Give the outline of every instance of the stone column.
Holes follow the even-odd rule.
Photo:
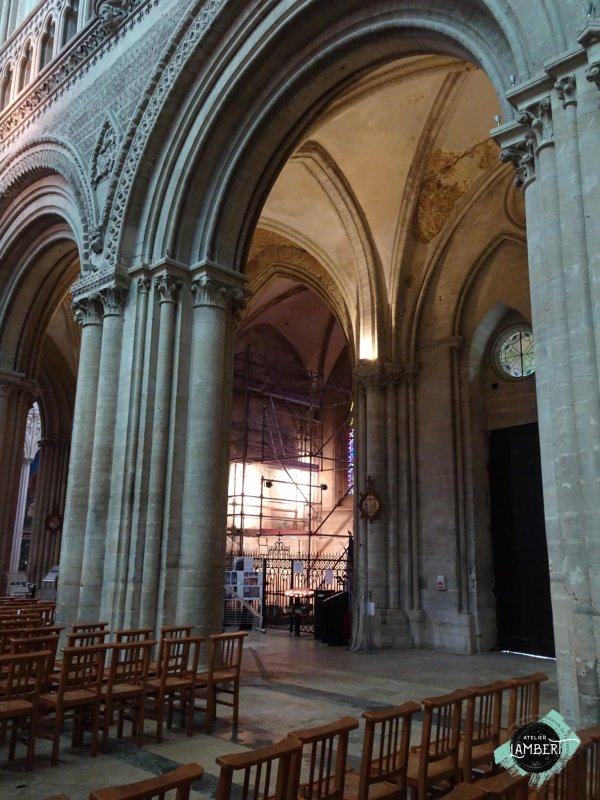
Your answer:
[[[75,299],[73,306],[77,320],[82,326],[81,340],[69,472],[61,546],[57,599],[57,619],[62,622],[71,623],[77,620],[87,514],[98,388],[99,368],[102,343],[102,307],[97,294]]]
[[[21,468],[20,479],[11,556],[9,568],[9,572],[19,572],[19,567],[24,523],[25,519],[31,465],[39,448],[39,442],[41,434],[41,425],[38,407],[35,403],[28,413],[23,452],[23,462]]]
[[[46,521],[49,515],[58,516],[61,520],[64,514],[70,446],[68,440],[50,439],[45,438],[40,441],[40,458],[33,525],[27,572],[28,580],[35,583],[40,588],[41,582],[51,567],[59,563],[61,530],[47,530]]]
[[[23,458],[23,444],[25,433],[27,414],[34,398],[35,383],[21,374],[1,371],[0,378],[0,534],[0,568],[0,595],[6,592],[6,577],[9,570],[12,547],[12,533],[14,529],[19,483]]]
[[[231,352],[235,309],[243,300],[243,277],[235,273],[208,265],[193,274],[191,288],[194,298],[185,478],[178,583],[177,619],[180,624],[195,624],[202,634],[220,631],[222,626],[224,565],[226,530],[230,424],[228,392],[231,384],[232,361]]]
[[[177,298],[183,281],[165,272],[155,277],[154,284],[158,292],[160,309],[153,428],[148,495],[148,512],[146,528],[141,595],[140,626],[153,626],[156,620],[159,591],[159,575],[166,567],[161,558],[165,511],[164,507],[167,459],[170,430],[171,390],[172,385]]]
[[[99,291],[98,296],[103,306],[103,323],[101,349],[98,370],[98,379],[92,457],[89,478],[89,493],[86,515],[78,615],[80,621],[97,621],[101,605],[107,529],[107,516],[111,485],[112,465],[119,380],[123,319],[123,314],[128,294],[128,289],[114,284]]]

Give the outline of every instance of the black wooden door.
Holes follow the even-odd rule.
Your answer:
[[[490,457],[489,464],[492,534],[499,649],[548,656],[555,655],[550,594],[549,572],[542,491],[538,425],[534,423],[492,431],[490,435]]]

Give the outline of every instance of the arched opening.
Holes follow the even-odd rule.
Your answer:
[[[54,20],[51,16],[47,21],[42,35],[40,39],[39,52],[39,69],[40,71],[52,60],[54,53],[55,39],[56,25]]]
[[[62,26],[61,47],[64,47],[75,35],[77,31],[77,27],[79,8],[79,4],[78,0],[70,0],[63,13],[62,22]]]
[[[19,72],[17,84],[17,92],[21,91],[30,83],[32,72],[33,52],[32,43],[28,40],[23,49],[23,54],[20,61],[19,68]]]
[[[0,109],[4,109],[11,101],[12,88],[13,82],[13,71],[10,62],[6,67],[0,82]]]

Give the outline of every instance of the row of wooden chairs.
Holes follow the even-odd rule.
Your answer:
[[[241,655],[245,632],[199,637],[161,635],[158,662],[150,662],[155,640],[127,631],[114,643],[81,644],[64,648],[62,660],[55,662],[58,634],[12,640],[13,652],[0,656],[0,723],[5,734],[11,728],[9,759],[14,759],[16,742],[26,730],[26,770],[32,767],[36,736],[47,736],[52,739],[51,764],[58,764],[60,738],[66,717],[73,719],[72,746],[82,744],[85,729],[91,730],[91,754],[96,755],[98,738],[102,734],[101,749],[107,750],[109,730],[116,716],[118,738],[122,737],[125,721],[131,722],[132,735],[141,747],[143,739],[146,702],[152,704],[157,722],[156,740],[161,742],[164,724],[171,727],[175,709],[179,711],[188,736],[192,736],[195,710],[205,710],[207,730],[211,730],[216,718],[217,705],[224,704],[233,707],[233,723],[237,726]],[[90,636],[90,631],[75,630],[71,636]],[[163,629],[162,634],[174,633],[174,628]],[[55,663],[61,666],[55,673]]]

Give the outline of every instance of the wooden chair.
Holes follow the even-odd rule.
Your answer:
[[[90,633],[107,630],[109,623],[107,622],[97,622],[93,623],[75,623],[71,625],[71,633],[75,634],[86,633]]]
[[[72,747],[82,743],[85,721],[89,718],[91,727],[91,756],[97,755],[97,742],[99,726],[100,700],[106,651],[111,646],[103,644],[87,647],[68,647],[63,650],[63,662],[57,692],[42,693],[39,699],[39,707],[41,716],[40,725],[44,724],[47,717],[52,717],[50,738],[53,742],[51,760],[53,766],[58,764],[60,737],[66,715],[72,715],[74,722],[73,726]]]
[[[373,797],[380,798],[404,800],[408,791],[406,782],[412,719],[413,715],[421,710],[420,704],[413,702],[407,702],[399,706],[376,711],[366,711],[361,715],[365,721],[360,775],[351,772],[346,776],[345,800],[368,800]]]
[[[443,800],[485,800],[485,795],[479,787],[478,789],[478,784],[468,783],[462,783],[459,784],[447,794],[443,794]]]
[[[100,696],[102,740],[101,751],[107,752],[109,731],[113,721],[114,710],[117,710],[117,738],[122,738],[125,719],[130,719],[132,726],[132,736],[136,737],[137,744],[140,748],[143,742],[146,690],[151,651],[156,642],[152,640],[145,641],[119,642],[112,645],[108,681],[102,688]],[[131,712],[133,716],[127,716],[125,712]]]
[[[227,755],[216,758],[216,762],[221,768],[216,794],[216,800],[229,800],[234,797],[238,800],[290,800],[298,798],[300,768],[302,745],[297,739],[287,738],[270,746],[247,752]],[[232,791],[234,773],[241,773],[240,779],[236,782],[235,791]]]
[[[194,627],[193,625],[184,625],[180,626],[163,626],[159,629],[160,633],[158,660],[150,663],[150,676],[154,676],[158,673],[159,665],[162,661],[164,643],[166,639],[185,638],[191,637]]]
[[[598,800],[600,796],[600,726],[576,731],[581,743],[574,757],[577,761],[578,783],[578,794],[585,800]]]
[[[156,742],[162,742],[165,706],[168,705],[167,727],[171,727],[174,702],[179,702],[182,718],[188,737],[193,735],[195,676],[197,672],[198,662],[204,637],[187,637],[163,640],[162,660],[158,666],[158,675],[147,680],[147,694],[153,697],[157,721]]]
[[[471,687],[467,690],[472,694],[467,700],[467,709],[464,734],[461,738],[459,753],[459,762],[463,780],[472,781],[472,772],[475,767],[485,766],[491,771],[495,770],[494,757],[494,751],[500,745],[503,694],[510,689],[510,683],[506,681],[498,681],[491,684]]]
[[[507,772],[503,772],[496,775],[477,781],[472,785],[482,792],[484,798],[496,800],[526,800],[530,796],[529,789],[529,780],[528,776],[516,777],[511,775]],[[571,799],[576,800],[575,796]]]
[[[159,776],[120,786],[108,787],[92,791],[89,796],[90,800],[150,800],[154,798],[163,798],[166,792],[176,790],[175,800],[188,800],[192,784],[202,778],[205,769],[195,763],[188,763],[169,772]]]
[[[41,636],[18,638],[11,639],[11,652],[15,654],[29,653],[33,653],[41,651],[46,651],[50,652],[50,656],[46,662],[46,670],[43,681],[42,687],[42,691],[46,691],[50,686],[50,681],[54,668],[59,640],[59,634],[51,634],[46,636]]]
[[[541,683],[548,680],[548,676],[543,673],[536,673],[528,676],[514,677],[510,679],[507,728],[507,735],[510,736],[514,727],[538,719],[539,715],[540,687]]]
[[[460,782],[459,751],[461,716],[462,705],[472,694],[466,690],[458,690],[446,695],[423,700],[424,713],[420,746],[412,749],[408,759],[407,778],[407,785],[413,789],[413,796],[420,800],[425,800],[429,787],[445,782],[453,786]]]
[[[208,668],[206,672],[199,672],[196,677],[195,691],[197,696],[205,698],[206,724],[206,732],[210,733],[213,729],[216,718],[217,705],[223,705],[233,709],[232,720],[233,730],[237,729],[238,721],[240,674],[244,639],[248,633],[244,631],[230,633],[216,634],[210,635],[210,644],[208,660]]]
[[[124,643],[145,641],[154,639],[154,629],[150,627],[115,631],[115,641]]]
[[[14,760],[17,740],[21,731],[25,733],[27,750],[25,765],[26,770],[32,770],[37,730],[38,701],[46,672],[46,665],[51,655],[49,651],[39,651],[35,653],[14,654],[0,656],[0,667],[8,666],[6,683],[3,696],[0,700],[0,720],[4,737],[10,729],[9,760]]]
[[[302,744],[304,761],[308,757],[308,773],[306,781],[302,780],[300,795],[305,800],[342,800],[344,796],[344,788],[346,776],[346,763],[349,733],[359,727],[358,720],[351,717],[343,717],[335,722],[312,728],[292,731],[287,736],[297,740]]]

